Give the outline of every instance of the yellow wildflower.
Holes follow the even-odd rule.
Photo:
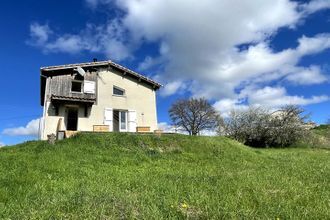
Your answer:
[[[187,208],[189,206],[185,203],[184,203],[182,204],[181,205],[182,208]]]

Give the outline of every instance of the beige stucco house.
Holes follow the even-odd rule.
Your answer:
[[[41,68],[41,104],[43,107],[43,117],[40,124],[40,139],[47,139],[47,135],[65,131],[93,131],[100,130],[124,132],[135,132],[140,130],[152,132],[157,129],[156,92],[162,85],[144,76],[111,61],[104,61],[98,62],[94,62],[45,67]]]

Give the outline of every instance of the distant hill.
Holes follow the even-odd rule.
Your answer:
[[[0,219],[7,219],[169,219],[254,219],[330,219],[330,151],[325,149],[294,148],[284,149],[253,149],[223,137],[192,137],[181,135],[165,135],[161,136],[114,133],[104,134],[94,134],[86,133],[67,140],[59,141],[54,146],[41,141],[29,142],[0,150]]]

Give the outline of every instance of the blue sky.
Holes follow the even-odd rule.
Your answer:
[[[158,121],[165,127],[170,123],[167,111],[172,102],[179,98],[195,96],[206,97],[225,116],[231,108],[244,109],[249,104],[275,109],[286,104],[301,104],[307,111],[312,113],[312,119],[318,123],[324,123],[330,116],[329,88],[330,68],[330,0],[301,1],[275,0],[270,1],[260,0],[249,1],[211,0],[200,1],[186,0],[179,1],[171,0],[93,0],[49,1],[28,0],[18,3],[11,1],[3,1],[0,10],[0,26],[2,30],[0,37],[0,60],[2,67],[0,93],[0,144],[13,144],[34,138],[38,128],[38,119],[43,111],[39,102],[39,67],[44,66],[91,61],[94,57],[100,60],[110,59],[162,82],[165,86],[158,94]]]

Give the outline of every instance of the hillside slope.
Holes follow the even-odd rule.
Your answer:
[[[82,219],[120,219],[124,218],[153,219],[183,218],[202,219],[255,218],[286,219],[290,218],[305,219],[330,219],[330,151],[317,149],[252,149],[226,138],[218,137],[191,137],[180,135],[163,135],[163,136],[123,134],[110,133],[108,134],[81,134],[71,139],[61,141],[52,146],[44,142],[30,142],[9,148],[0,150],[0,218],[23,219],[57,218]]]
[[[294,145],[301,147],[315,148],[319,148],[330,149],[330,125],[321,125],[311,130],[309,131],[311,131],[310,135],[308,135],[301,140],[301,141]]]

